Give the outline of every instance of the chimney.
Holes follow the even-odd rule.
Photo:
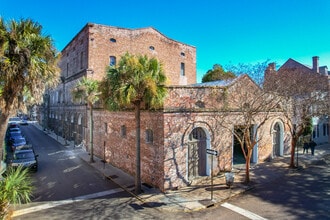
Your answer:
[[[274,71],[275,71],[276,65],[276,63],[272,62],[274,63],[270,63],[268,66],[269,70]]]
[[[264,75],[265,79],[265,83],[267,81],[273,80],[272,79],[274,75],[275,73],[276,75],[276,64],[274,63],[269,63],[266,69],[265,70]]]
[[[269,63],[265,71],[266,76],[268,74],[276,73],[276,63]]]
[[[314,56],[313,58],[312,56],[313,64],[313,71],[317,73],[319,73],[319,57],[318,56]]]

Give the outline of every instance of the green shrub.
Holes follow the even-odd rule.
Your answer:
[[[5,219],[9,217],[10,211],[10,204],[19,204],[29,202],[31,201],[32,191],[33,191],[32,180],[29,173],[28,169],[24,169],[20,166],[15,168],[8,167],[6,172],[5,177],[0,183],[0,219]]]

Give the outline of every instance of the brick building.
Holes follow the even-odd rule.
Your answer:
[[[315,56],[312,59],[312,65],[308,65],[302,64],[291,58],[286,61],[277,71],[275,68],[275,64],[271,64],[266,72],[265,79],[265,86],[283,93],[298,99],[304,93],[310,95],[314,93],[322,93],[323,99],[329,100],[330,88],[330,73],[327,66],[319,66],[319,57]],[[313,106],[315,113],[312,122],[313,127],[312,132],[312,137],[315,142],[319,144],[330,143],[329,126],[329,106],[317,106],[316,100],[312,101],[305,101],[306,106],[307,105]],[[312,115],[312,111],[308,114]],[[327,113],[323,110],[328,110]],[[270,85],[267,85],[268,81]]]
[[[159,188],[164,191],[188,185],[201,178],[209,176],[211,171],[210,156],[206,154],[206,149],[218,150],[219,154],[215,159],[213,174],[230,170],[235,163],[242,155],[237,147],[231,130],[226,130],[219,126],[220,121],[233,129],[242,123],[241,114],[237,104],[231,103],[244,91],[250,91],[259,89],[249,77],[241,76],[232,81],[196,84],[196,51],[195,47],[172,40],[163,35],[153,28],[135,29],[127,29],[94,24],[87,24],[71,41],[63,50],[60,65],[62,82],[57,89],[48,92],[45,96],[45,101],[40,122],[44,127],[52,130],[69,141],[74,141],[76,145],[82,142],[89,143],[88,131],[90,127],[88,123],[89,110],[84,103],[77,104],[72,102],[70,91],[83,76],[100,80],[105,74],[107,66],[114,65],[123,53],[144,54],[157,57],[163,63],[165,74],[169,78],[168,95],[161,111],[141,111],[141,173],[142,181],[148,184]],[[134,112],[109,112],[98,106],[94,109],[93,119],[94,123],[94,154],[115,166],[133,175],[135,171],[135,125]],[[251,161],[255,163],[285,154],[288,150],[288,137],[283,119],[280,113],[275,111],[257,133],[261,140],[254,149]],[[255,119],[256,126],[259,122],[258,115]],[[87,143],[86,150],[90,149]]]
[[[241,148],[237,148],[232,131],[236,125],[242,124],[244,119],[238,103],[243,99],[237,99],[237,95],[244,93],[252,101],[255,93],[245,93],[245,91],[251,91],[257,87],[248,76],[240,76],[234,80],[225,82],[221,81],[183,86],[168,86],[169,93],[165,101],[163,110],[158,112],[142,111],[141,116],[141,175],[144,182],[157,187],[164,191],[195,183],[211,174],[211,157],[206,154],[206,149],[217,150],[219,154],[214,160],[213,174],[217,174],[223,171],[231,171],[236,159],[242,159]],[[135,162],[135,133],[134,112],[115,112],[107,115],[103,110],[94,111],[95,136],[95,154],[117,167],[119,167],[129,173],[134,174]],[[254,148],[251,162],[256,163],[289,153],[290,139],[286,127],[280,112],[272,112],[265,124],[256,131],[260,140]],[[257,115],[254,120],[255,128],[263,120]]]
[[[110,65],[115,65],[122,55],[126,53],[147,55],[149,57],[157,57],[163,65],[164,70],[171,85],[184,85],[196,83],[196,48],[192,46],[173,40],[165,36],[153,28],[128,29],[89,23],[82,28],[82,29],[67,45],[61,52],[61,59],[59,64],[61,71],[61,83],[56,89],[49,91],[45,96],[45,107],[42,113],[43,117],[40,120],[42,124],[69,140],[74,140],[77,144],[87,139],[86,130],[88,129],[87,108],[84,103],[76,104],[72,102],[71,91],[78,81],[84,76],[95,79],[100,80],[105,76],[106,68]]]

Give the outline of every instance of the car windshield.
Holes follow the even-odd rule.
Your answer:
[[[10,136],[16,136],[21,135],[21,132],[19,131],[12,131],[11,133],[10,131]]]
[[[12,121],[16,122],[14,121],[20,121],[20,118],[18,117],[11,117],[13,118],[9,118],[9,122],[14,122]]]
[[[18,139],[23,139],[25,138],[21,136],[23,135],[18,135],[16,136],[11,136],[11,140],[14,141]]]
[[[18,127],[12,127],[11,129],[10,127],[10,132],[20,131],[20,128]]]
[[[35,157],[33,152],[32,151],[30,152],[20,152],[15,154],[15,159],[27,159],[32,158],[34,159]]]
[[[18,139],[14,139],[14,143],[24,143],[27,141],[23,138],[16,138]]]

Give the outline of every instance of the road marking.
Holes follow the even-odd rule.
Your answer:
[[[62,205],[73,203],[85,200],[96,198],[113,194],[124,191],[125,190],[121,188],[117,188],[111,190],[100,192],[82,196],[77,197],[70,199],[57,201],[49,202],[45,204],[40,205],[28,208],[17,210],[14,211],[12,217],[20,216],[26,214],[43,210],[55,207]],[[131,190],[130,188],[127,190]]]
[[[247,210],[241,208],[228,203],[224,203],[220,206],[222,206],[231,210],[246,217],[250,219],[257,220],[267,220],[267,219],[260,216]]]

